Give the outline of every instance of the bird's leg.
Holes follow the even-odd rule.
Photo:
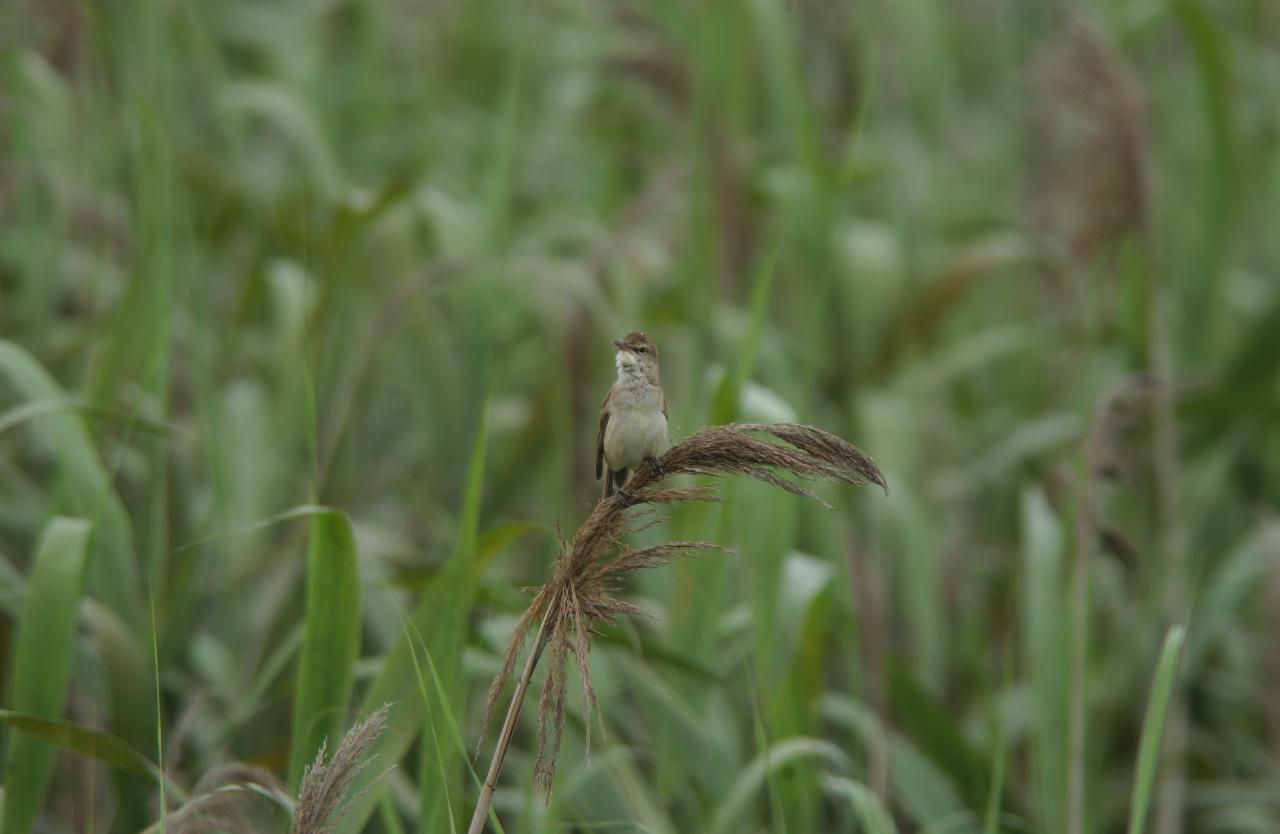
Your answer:
[[[627,480],[628,470],[615,470],[610,472],[610,476],[614,485],[614,493],[621,504],[625,507],[632,505],[635,498],[622,487]]]
[[[648,463],[652,466],[657,475],[661,476],[665,475],[665,468],[657,457],[651,454],[647,459]]]

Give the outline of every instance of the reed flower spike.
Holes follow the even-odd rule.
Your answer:
[[[655,567],[692,552],[724,549],[710,542],[682,541],[635,549],[624,544],[627,535],[658,522],[651,514],[656,508],[689,502],[718,500],[711,484],[684,487],[668,486],[665,481],[675,475],[744,475],[793,493],[821,501],[804,481],[832,481],[854,484],[874,483],[888,491],[883,475],[870,456],[837,436],[809,426],[789,424],[732,424],[704,429],[670,447],[657,464],[638,467],[619,494],[601,499],[561,552],[551,578],[537,590],[530,605],[518,621],[506,653],[505,663],[489,689],[484,720],[486,727],[505,683],[513,674],[521,650],[530,632],[537,626],[534,647],[519,678],[470,829],[473,834],[481,832],[491,796],[533,669],[546,649],[548,668],[539,706],[538,748],[534,776],[536,785],[547,791],[553,780],[563,725],[566,670],[570,651],[575,655],[577,671],[589,711],[597,706],[587,664],[593,625],[615,621],[620,615],[645,613],[637,606],[615,596],[622,576],[636,570]]]

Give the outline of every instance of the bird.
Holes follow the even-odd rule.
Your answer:
[[[598,480],[604,475],[603,498],[617,494],[622,501],[629,503],[632,498],[622,488],[632,470],[647,461],[661,474],[662,467],[658,457],[665,448],[668,437],[667,400],[660,381],[658,349],[643,332],[634,331],[615,341],[617,377],[601,405],[596,445],[595,475]]]

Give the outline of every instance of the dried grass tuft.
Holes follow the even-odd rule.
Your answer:
[[[568,655],[573,654],[589,714],[597,707],[588,669],[591,631],[596,624],[613,622],[623,615],[644,614],[639,607],[616,597],[623,576],[633,571],[656,567],[693,552],[724,549],[714,543],[694,541],[671,542],[638,549],[624,545],[626,536],[660,521],[653,514],[657,508],[690,502],[718,500],[710,484],[676,488],[665,484],[670,475],[744,475],[793,493],[822,501],[803,481],[833,481],[857,485],[871,482],[888,491],[884,477],[870,456],[837,436],[808,426],[788,424],[733,424],[704,429],[672,446],[660,459],[661,469],[643,466],[623,486],[631,501],[616,496],[602,499],[562,551],[551,578],[539,588],[514,630],[502,668],[489,689],[483,721],[486,727],[506,681],[510,679],[527,636],[541,622],[536,653],[546,648],[547,677],[539,703],[538,748],[534,771],[535,785],[548,791],[554,776],[564,721],[564,700]]]
[[[353,781],[370,766],[373,759],[369,754],[384,730],[390,705],[388,704],[371,713],[366,719],[349,730],[329,761],[325,763],[325,745],[322,744],[313,763],[307,768],[302,779],[289,834],[329,834],[333,826],[378,780],[374,780],[361,791],[344,799]]]
[[[190,800],[180,808],[174,810],[145,830],[143,834],[198,834],[202,832],[217,831],[233,834],[246,834],[275,828],[278,814],[289,806],[289,798],[279,780],[266,768],[239,762],[233,762],[214,767],[194,786]]]

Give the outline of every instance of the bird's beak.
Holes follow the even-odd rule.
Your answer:
[[[627,348],[623,341],[619,339],[615,339],[614,344],[618,349],[626,352]]]

